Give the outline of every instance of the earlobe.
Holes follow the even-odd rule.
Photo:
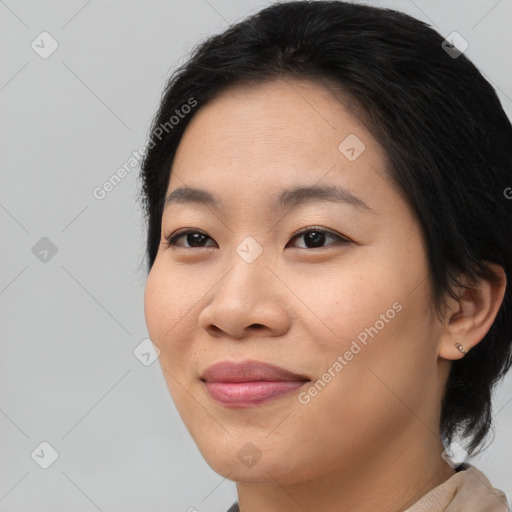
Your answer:
[[[507,283],[506,275],[503,267],[493,263],[488,263],[495,275],[494,279],[481,278],[470,285],[466,283],[467,288],[463,289],[457,302],[450,297],[451,306],[443,321],[442,330],[439,341],[439,356],[446,359],[454,360],[462,358],[485,337],[492,326],[500,308],[504,297]]]

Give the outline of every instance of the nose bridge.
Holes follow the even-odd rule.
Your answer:
[[[253,236],[247,236],[236,246],[233,252],[228,258],[228,264],[231,269],[227,276],[223,286],[223,291],[225,292],[244,297],[249,302],[253,302],[255,295],[258,295],[258,291],[263,292],[265,287],[260,286],[265,283],[268,279],[270,272],[267,266],[269,258],[269,249],[265,251],[262,245]]]

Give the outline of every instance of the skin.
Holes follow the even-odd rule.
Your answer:
[[[302,80],[280,80],[263,85],[231,87],[199,110],[188,125],[175,155],[167,194],[184,185],[205,189],[222,199],[223,209],[192,203],[169,204],[162,215],[162,242],[145,286],[145,314],[149,335],[161,352],[159,359],[169,390],[184,423],[208,464],[219,474],[236,482],[241,512],[274,511],[354,512],[403,510],[455,473],[441,456],[443,449],[438,428],[441,398],[452,360],[464,357],[454,345],[458,341],[468,350],[479,342],[491,327],[504,295],[505,277],[495,286],[483,280],[464,296],[463,307],[451,298],[446,301],[448,312],[441,321],[432,315],[426,253],[419,225],[411,209],[386,177],[386,152],[352,113],[321,84]],[[402,307],[354,357],[307,404],[299,403],[299,391],[249,409],[230,408],[214,403],[198,376],[211,364],[225,360],[257,359],[318,380],[343,355],[362,331],[374,325],[396,302]],[[373,210],[367,213],[349,204],[317,200],[272,213],[266,202],[281,190],[297,185],[331,184],[345,186]],[[353,242],[345,245],[332,236],[308,248],[306,236],[294,236],[299,230],[318,225]],[[181,228],[193,228],[207,235],[202,246],[191,247],[185,234],[174,248],[166,243],[166,237]],[[355,134],[365,145],[364,151],[352,162],[337,147],[350,134]],[[264,251],[250,264],[235,249],[249,235]],[[249,467],[237,453],[249,443],[245,450],[260,459]]]

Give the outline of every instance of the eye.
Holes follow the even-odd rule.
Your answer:
[[[205,247],[204,243],[206,239],[212,240],[211,237],[200,231],[194,230],[185,230],[172,234],[166,238],[166,245],[171,246],[177,246],[187,248],[201,247]],[[186,236],[185,240],[190,246],[184,246],[177,243],[178,240]]]
[[[311,249],[323,247],[327,237],[331,237],[338,241],[343,245],[353,243],[349,239],[326,229],[312,226],[305,229],[293,236],[291,240],[302,237],[306,246],[307,247],[297,247],[301,249]],[[332,242],[327,245],[334,245]]]
[[[297,247],[301,249],[311,249],[323,247],[328,238],[334,239],[344,245],[352,243],[349,239],[326,229],[312,226],[307,228],[296,234],[290,239],[292,241],[302,236],[306,247]],[[213,239],[201,231],[188,229],[190,230],[179,231],[167,237],[165,243],[169,246],[176,246],[186,248],[193,248],[212,247],[204,244],[208,239],[213,240]],[[183,237],[188,246],[177,243]],[[329,245],[335,245],[332,243]]]

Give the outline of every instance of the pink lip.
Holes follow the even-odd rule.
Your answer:
[[[290,393],[310,380],[306,376],[294,373],[279,367],[258,361],[252,360],[247,360],[240,362],[234,362],[224,361],[213,365],[207,368],[200,377],[211,397],[220,404],[233,407],[249,407],[261,404],[267,401],[281,397]]]

